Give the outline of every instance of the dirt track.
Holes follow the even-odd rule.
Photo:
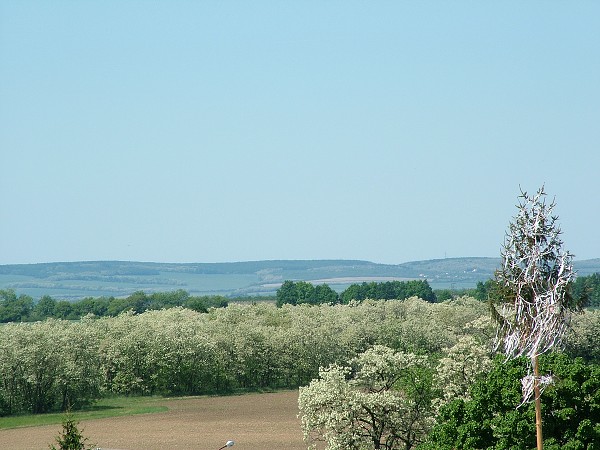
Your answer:
[[[84,421],[80,422],[80,428],[88,439],[102,449],[153,450],[183,449],[216,450],[228,440],[236,441],[233,450],[250,449],[254,450],[269,449],[306,450],[307,446],[303,444],[297,405],[298,391],[280,392],[282,393],[250,394],[241,396],[166,400],[160,403],[170,408],[167,412],[152,414]],[[61,430],[60,424],[50,426],[32,427],[0,431],[0,450],[47,450]]]

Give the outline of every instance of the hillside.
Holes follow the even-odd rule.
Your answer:
[[[478,281],[484,281],[492,277],[500,262],[500,258],[472,258],[466,257],[408,262],[396,265],[381,264],[357,260],[286,260],[221,263],[165,263],[110,261],[101,261],[0,265],[0,289],[13,289],[19,294],[26,294],[36,298],[47,295],[57,298],[76,299],[88,296],[126,296],[138,290],[152,292],[182,289],[193,295],[249,296],[273,294],[284,280],[299,280],[328,284],[339,292],[355,282],[418,279],[427,279],[433,288],[451,288],[474,287]],[[575,266],[581,276],[600,271],[600,258],[575,262]]]

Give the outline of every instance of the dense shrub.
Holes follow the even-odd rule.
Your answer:
[[[528,362],[524,359],[507,362],[499,356],[491,371],[473,384],[470,390],[470,399],[457,399],[442,407],[437,424],[429,435],[428,442],[420,448],[424,450],[479,449],[527,449],[536,447],[535,415],[534,405],[530,403],[520,406],[522,393],[520,380],[527,372]],[[540,357],[541,373],[552,373],[555,383],[545,389],[542,398],[545,449],[598,449],[600,441],[600,365],[586,363],[582,358],[572,358],[564,354],[554,353]]]

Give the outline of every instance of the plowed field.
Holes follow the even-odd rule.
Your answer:
[[[160,402],[170,409],[160,413],[81,421],[79,427],[90,442],[103,449],[148,450],[189,449],[216,450],[228,440],[236,441],[233,450],[250,449],[254,450],[269,449],[304,450],[308,447],[303,443],[297,404],[298,391],[278,392],[280,393],[250,394],[240,396],[169,399]],[[0,449],[13,450],[47,450],[61,430],[61,425],[52,425],[4,430],[0,432]]]

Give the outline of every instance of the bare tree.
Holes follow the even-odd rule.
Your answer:
[[[533,197],[522,191],[517,214],[509,226],[502,252],[502,267],[495,273],[500,291],[500,310],[493,308],[492,313],[499,324],[496,342],[498,348],[502,348],[508,359],[526,355],[531,361],[531,373],[521,380],[523,389],[523,404],[534,398],[536,410],[536,433],[538,450],[543,448],[540,391],[553,380],[548,376],[540,376],[538,366],[538,356],[560,345],[569,323],[570,313],[579,307],[568,292],[575,276],[572,263],[572,255],[564,249],[557,217],[553,215],[556,202],[546,203],[546,194],[542,186]]]

